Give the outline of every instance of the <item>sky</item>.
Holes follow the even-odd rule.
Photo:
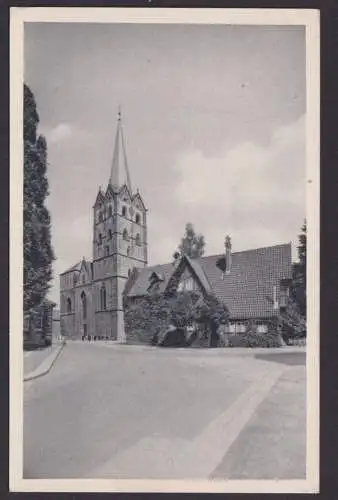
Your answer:
[[[138,188],[148,210],[148,265],[170,262],[188,221],[193,223],[197,233],[203,233],[206,241],[205,255],[223,253],[225,234],[231,235],[233,252],[292,241],[295,257],[299,231],[305,216],[305,123],[306,101],[305,64],[305,32],[303,27],[279,26],[47,23],[25,23],[25,80],[35,95],[40,121],[39,131],[46,136],[48,151],[49,207],[52,219],[52,242],[56,256],[51,299],[59,304],[59,274],[82,258],[92,259],[92,209],[99,187],[107,187],[111,167],[118,106],[121,106],[128,161],[133,189]]]

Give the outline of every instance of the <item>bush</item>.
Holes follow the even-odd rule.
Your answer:
[[[274,325],[270,325],[267,333],[261,333],[257,331],[257,325],[253,322],[248,325],[247,331],[245,333],[237,334],[232,334],[228,335],[228,347],[238,347],[253,348],[260,347],[267,348],[280,347],[283,345],[283,341],[277,331],[275,330]]]

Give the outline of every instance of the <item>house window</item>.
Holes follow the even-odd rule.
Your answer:
[[[67,301],[67,305],[66,307],[67,313],[71,313],[72,311],[72,303],[70,298],[68,298]]]
[[[140,224],[140,214],[137,213],[136,215],[135,222],[138,224]]]
[[[128,233],[127,229],[124,229],[123,232],[123,240],[127,241],[129,240]]]
[[[181,279],[178,285],[177,290],[178,292],[189,291],[193,291],[197,286],[195,280],[193,279],[194,278],[190,276],[182,279]]]
[[[257,326],[257,332],[260,333],[267,333],[267,325],[265,324],[261,324]]]
[[[84,292],[82,292],[81,297],[82,311],[82,315],[83,319],[86,319],[87,315],[87,305],[86,296]]]
[[[141,246],[141,241],[140,234],[136,234],[135,242],[137,246]]]
[[[126,214],[126,206],[123,206],[122,209],[122,216],[124,216],[125,218]]]
[[[106,290],[105,285],[102,285],[100,292],[100,309],[102,310],[106,310]]]

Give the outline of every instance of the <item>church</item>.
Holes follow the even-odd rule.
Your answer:
[[[228,306],[230,314],[230,332],[245,332],[245,322],[253,318],[257,321],[262,332],[267,331],[267,323],[285,307],[292,275],[291,243],[232,253],[231,237],[226,236],[224,248],[219,254],[192,259],[185,256],[178,257],[177,261],[151,267],[147,266],[147,210],[139,191],[133,192],[127,160],[121,115],[119,111],[110,176],[105,191],[100,188],[93,207],[93,235],[92,262],[84,258],[60,275],[60,324],[61,334],[71,339],[115,340],[122,343],[127,342],[128,329],[125,325],[123,308],[127,301],[135,301],[156,289],[164,294],[175,276],[177,291],[195,290],[214,295]]]

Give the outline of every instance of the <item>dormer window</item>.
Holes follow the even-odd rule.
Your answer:
[[[126,214],[126,206],[123,206],[122,209],[122,216],[124,216],[125,218]]]
[[[148,287],[148,292],[151,292],[159,290],[160,282],[164,281],[164,279],[162,275],[158,273],[154,272],[153,272],[149,278],[149,281],[150,283]]]

